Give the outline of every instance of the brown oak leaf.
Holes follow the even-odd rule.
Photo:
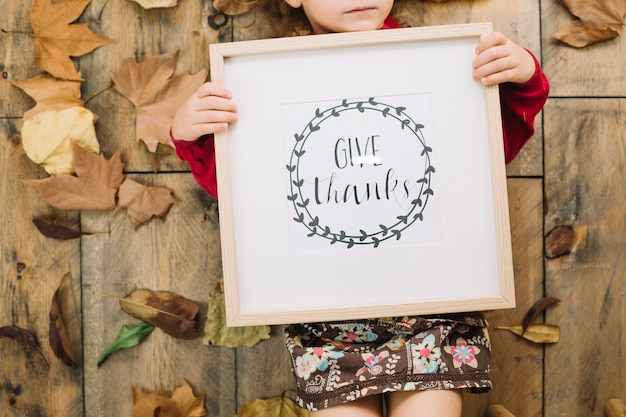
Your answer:
[[[606,40],[614,38],[620,35],[626,13],[626,1],[622,0],[562,0],[563,4],[567,7],[571,14],[579,18],[579,19],[562,28],[551,36],[567,44],[578,48]]]
[[[177,110],[206,79],[208,74],[208,69],[204,69],[193,75],[186,73],[173,75],[178,58],[178,52],[164,54],[149,58],[140,63],[136,63],[131,57],[123,60],[117,75],[113,77],[114,87],[135,106],[137,112],[136,121],[136,138],[144,142],[150,152],[155,152],[159,143],[173,147],[169,135],[169,128]]]
[[[174,389],[171,398],[153,391],[146,393],[131,385],[133,396],[133,405],[131,412],[134,417],[152,417],[156,416],[163,417],[200,417],[206,415],[206,410],[204,407],[204,393],[197,397],[193,395],[193,390],[186,381],[183,381],[183,385]]]
[[[23,118],[27,119],[39,112],[43,112],[52,110],[57,111],[76,106],[81,106],[85,103],[80,99],[81,92],[80,91],[81,85],[80,81],[60,80],[46,74],[42,74],[23,81],[15,81],[11,83],[21,89],[32,98],[36,101],[36,105],[24,113]]]
[[[118,205],[127,209],[128,213],[136,227],[146,223],[154,217],[158,217],[164,219],[170,208],[176,201],[172,190],[165,187],[146,186],[130,179],[126,179],[120,187],[118,194]]]
[[[37,64],[40,68],[57,78],[72,80],[82,80],[70,57],[78,57],[90,52],[96,48],[112,42],[93,33],[89,28],[89,23],[71,23],[78,19],[91,0],[61,0],[54,2],[50,0],[36,0],[29,14],[29,18],[34,31],[35,47],[35,56]]]
[[[123,171],[123,165],[118,150],[109,161],[103,157],[81,147],[76,142],[72,142],[73,156],[73,165],[77,175],[59,174],[40,180],[24,180],[25,183],[38,189],[47,203],[61,210],[110,210],[115,208],[115,198],[118,190],[124,178]]]

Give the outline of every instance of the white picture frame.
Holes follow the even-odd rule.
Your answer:
[[[211,80],[229,88],[237,105],[239,120],[226,131],[215,134],[221,234],[227,325],[236,326],[344,320],[374,317],[435,314],[515,307],[513,270],[499,95],[497,86],[485,87],[472,78],[471,63],[479,40],[492,31],[491,22],[323,35],[211,44]]]

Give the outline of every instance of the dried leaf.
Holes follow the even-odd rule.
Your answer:
[[[177,0],[133,0],[145,9],[158,8],[162,8],[173,7],[177,5]]]
[[[60,225],[50,222],[43,218],[33,218],[32,220],[36,227],[43,235],[47,237],[52,238],[59,240],[67,240],[79,238],[85,235],[91,235],[92,233],[75,230],[70,228],[66,226]]]
[[[45,71],[57,78],[72,80],[82,80],[70,57],[78,57],[90,52],[96,48],[112,42],[93,33],[89,28],[89,23],[71,24],[78,19],[91,0],[61,0],[53,2],[52,0],[36,0],[28,16],[34,31],[35,45],[35,55],[38,66]]]
[[[213,7],[218,10],[228,15],[237,15],[245,13],[253,7],[255,3],[254,1],[238,0],[213,0]]]
[[[141,289],[132,292],[122,299],[119,300],[121,307],[126,313],[137,319],[147,322],[156,326],[168,334],[174,337],[184,339],[192,339],[199,336],[197,318],[199,307],[196,303],[175,293],[168,291],[156,291],[145,289]]]
[[[226,322],[225,303],[223,287],[223,281],[220,280],[209,298],[209,305],[205,327],[203,342],[208,345],[231,347],[248,346],[253,346],[261,341],[270,337],[271,330],[271,326],[227,327]]]
[[[107,347],[103,353],[98,357],[97,366],[100,367],[105,360],[113,353],[123,349],[128,349],[139,344],[153,332],[154,326],[146,322],[142,322],[135,326],[131,327],[126,325],[122,325],[114,343]]]
[[[127,178],[120,187],[118,194],[118,205],[127,209],[128,213],[132,219],[135,227],[145,224],[155,216],[164,220],[170,208],[177,201],[173,195],[173,191],[165,187],[151,187],[140,184]]]
[[[192,390],[187,381],[183,381],[183,386],[175,388],[171,397],[167,397],[153,391],[146,394],[141,390],[133,386],[131,387],[133,394],[133,406],[131,412],[134,417],[152,417],[156,416],[165,417],[200,417],[206,414],[204,407],[204,393],[197,397],[195,397]]]
[[[173,76],[178,58],[178,51],[173,53],[156,56],[137,64],[132,58],[124,59],[117,74],[113,79],[115,88],[130,101],[135,105],[137,113],[136,120],[136,136],[138,140],[144,141],[149,151],[155,152],[159,143],[173,147],[169,135],[169,128],[177,110],[206,79],[209,71],[204,69],[193,75],[183,73]]]
[[[541,313],[546,309],[551,306],[559,302],[560,300],[554,297],[545,297],[534,303],[534,304],[529,310],[526,315],[523,321],[522,328],[524,330],[526,330],[533,320]]]
[[[622,0],[562,0],[564,4],[572,14],[580,19],[557,31],[552,37],[572,46],[580,48],[591,44],[617,37],[621,34],[624,18],[626,15],[626,1]]]
[[[299,407],[294,401],[289,398],[283,396],[281,397],[274,397],[267,399],[257,399],[244,404],[235,417],[308,417],[311,413],[307,410]]]
[[[85,149],[73,142],[73,163],[77,176],[58,174],[52,177],[40,180],[24,180],[25,183],[38,189],[41,193],[43,199],[49,204],[61,210],[109,210],[115,208],[115,195],[124,178],[123,167],[118,150],[109,161],[104,158]]]
[[[80,81],[60,80],[46,74],[42,74],[23,81],[16,81],[11,83],[21,89],[36,101],[36,105],[24,113],[23,118],[27,119],[38,113],[48,111],[58,111],[73,107],[81,107],[84,103],[80,98],[80,89],[81,85]]]
[[[507,330],[523,338],[535,343],[557,343],[560,339],[560,330],[559,326],[550,324],[531,324],[524,330],[521,325],[511,326],[496,326],[495,330]]]
[[[76,367],[76,357],[71,346],[70,333],[67,325],[67,321],[63,313],[63,305],[67,292],[68,281],[70,277],[68,273],[62,280],[61,283],[55,292],[52,301],[49,314],[50,323],[49,330],[49,340],[53,353],[65,364],[72,367]]]
[[[15,326],[4,326],[0,328],[0,337],[4,337],[15,341],[39,349],[39,344],[35,335],[31,331]]]
[[[41,165],[51,175],[59,173],[73,174],[75,170],[72,161],[72,141],[95,154],[99,153],[99,145],[96,135],[94,123],[96,118],[92,112],[82,107],[75,106],[58,111],[52,110],[37,113],[33,116],[25,120],[21,128],[22,145],[27,156],[34,162]]]

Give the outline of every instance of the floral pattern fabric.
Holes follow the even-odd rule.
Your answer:
[[[402,317],[340,322],[300,324],[286,326],[287,345],[292,361],[292,369],[297,383],[298,405],[312,411],[355,400],[364,396],[389,392],[440,389],[468,389],[473,392],[486,392],[491,388],[490,373],[490,344],[486,322],[481,314],[474,313],[463,315],[447,315],[428,317]]]

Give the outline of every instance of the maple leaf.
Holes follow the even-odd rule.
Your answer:
[[[177,203],[172,191],[165,187],[149,187],[129,179],[126,179],[120,187],[118,195],[118,205],[127,209],[135,227],[145,224],[155,216],[164,219],[168,212],[172,204]]]
[[[32,98],[36,101],[36,105],[24,113],[23,118],[27,119],[38,113],[51,110],[58,111],[71,107],[77,106],[81,106],[85,103],[80,99],[80,91],[81,85],[80,81],[60,80],[46,74],[42,74],[23,81],[15,81],[11,83],[21,89]]]
[[[82,80],[70,57],[78,57],[90,52],[96,48],[112,42],[95,34],[88,27],[89,23],[71,23],[78,19],[91,0],[62,0],[55,2],[51,0],[36,0],[28,16],[34,31],[35,45],[35,56],[38,67],[58,78],[72,80]]]
[[[204,393],[197,397],[195,397],[192,390],[187,381],[183,381],[183,385],[174,389],[171,398],[154,392],[146,393],[139,389],[133,386],[131,387],[133,394],[133,406],[131,412],[134,417],[153,417],[157,415],[161,417],[200,417],[206,414],[204,407]]]
[[[61,173],[70,174],[74,173],[72,141],[76,142],[81,146],[95,153],[99,152],[99,145],[94,127],[95,115],[86,108],[75,106],[58,111],[52,110],[40,112],[25,120],[21,128],[22,146],[25,153],[33,162],[40,164],[51,175]]]
[[[81,147],[76,142],[72,141],[73,157],[73,165],[77,175],[60,174],[40,180],[24,180],[25,183],[38,189],[41,193],[43,199],[49,204],[61,210],[109,210],[115,208],[115,196],[124,178],[122,164],[118,150],[108,162],[104,157]]]
[[[155,152],[159,143],[173,147],[169,135],[169,128],[177,110],[206,79],[209,71],[204,69],[193,75],[185,73],[174,75],[178,55],[178,51],[168,54],[164,54],[149,58],[140,63],[136,63],[131,57],[123,60],[117,75],[113,77],[114,87],[135,106],[137,112],[136,129],[136,137],[145,143],[150,152]]]
[[[570,45],[576,47],[583,47],[595,43],[617,37],[621,34],[624,18],[626,15],[626,1],[622,0],[563,0],[564,4],[572,14],[580,19],[575,21],[564,27],[552,35],[552,37]]]
[[[257,399],[244,404],[235,417],[254,417],[258,416],[271,417],[308,417],[311,413],[307,410],[299,407],[292,399],[283,396],[281,397],[273,397],[266,399]]]

